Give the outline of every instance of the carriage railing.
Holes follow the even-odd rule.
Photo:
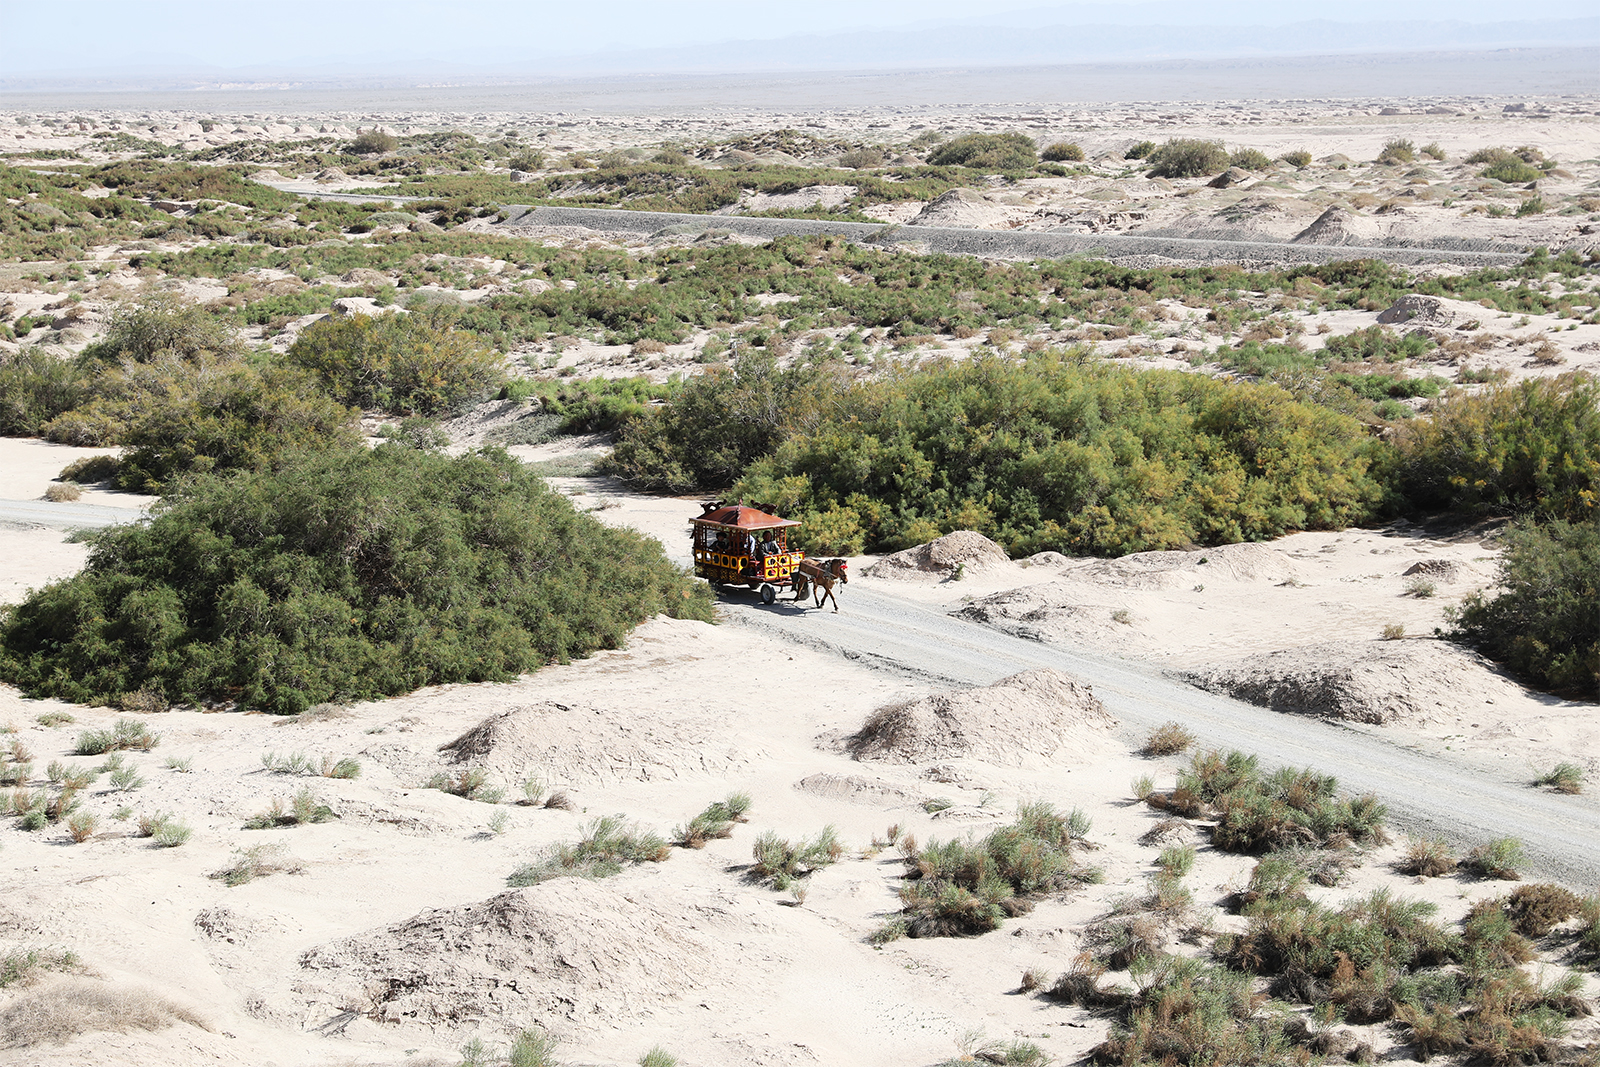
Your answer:
[[[697,546],[693,549],[695,562],[743,575],[751,564],[755,564],[753,577],[769,581],[786,579],[792,576],[794,570],[805,557],[803,552],[783,552],[773,555],[757,556],[723,553]]]

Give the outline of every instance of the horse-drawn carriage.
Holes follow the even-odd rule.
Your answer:
[[[713,501],[702,503],[703,513],[691,521],[694,573],[716,585],[743,586],[759,590],[763,604],[773,604],[781,588],[793,588],[796,602],[815,589],[818,608],[825,598],[833,599],[835,612],[839,608],[831,590],[836,582],[848,582],[845,560],[814,561],[789,544],[791,531],[802,523],[785,519],[756,506]]]

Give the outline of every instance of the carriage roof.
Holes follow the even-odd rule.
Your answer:
[[[709,511],[690,521],[693,525],[747,532],[758,530],[797,526],[801,525],[799,521],[785,519],[745,505],[731,505]]]

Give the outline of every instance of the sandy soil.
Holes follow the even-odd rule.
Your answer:
[[[26,1037],[20,1009],[88,995],[158,1005],[156,1030],[94,1030],[64,1044],[0,1049],[1,1064],[199,1064],[225,1058],[272,1064],[453,1064],[472,1035],[494,1042],[535,1021],[561,1036],[578,1063],[627,1064],[657,1043],[694,1064],[931,1063],[951,1056],[962,1032],[1032,1039],[1062,1061],[1080,1057],[1105,1031],[1102,1019],[1012,992],[1025,968],[1061,971],[1079,950],[1085,924],[1143,885],[1156,849],[1138,842],[1157,816],[1125,799],[1134,776],[1168,777],[1176,763],[1139,759],[1068,678],[941,696],[903,679],[739,628],[658,619],[638,629],[628,647],[502,685],[449,686],[298,719],[178,710],[141,719],[162,736],[155,750],[126,757],[145,781],[126,793],[92,785],[83,803],[100,830],[78,846],[58,827],[35,833],[5,828],[0,935],[9,948],[71,949],[84,971],[0,995],[0,1026]],[[1478,530],[1441,538],[1394,529],[1298,535],[1276,543],[1103,561],[997,561],[969,536],[925,566],[858,580],[955,611],[991,610],[1002,627],[1021,602],[1042,606],[1026,623],[1060,639],[1159,653],[1166,662],[1196,665],[1343,636],[1357,641],[1391,620],[1425,632],[1446,602],[1491,580],[1495,550]],[[898,941],[875,949],[865,939],[894,909],[899,862],[870,845],[893,823],[925,840],[997,826],[1022,801],[1040,799],[1089,813],[1106,883],[1050,900],[984,938]],[[599,883],[565,880],[508,892],[506,875],[599,814],[621,813],[660,833],[735,789],[752,794],[751,822],[701,851],[682,850]],[[1461,744],[1523,744],[1542,759],[1595,752],[1591,708],[1556,709],[1525,693],[1480,709]],[[72,756],[76,733],[125,716],[0,691],[0,718],[37,761],[93,768],[104,758]],[[850,851],[809,880],[802,899],[748,882],[743,873],[756,832],[802,837],[833,824]],[[630,496],[597,479],[558,482],[604,521],[634,525],[678,545],[693,501]],[[1500,886],[1446,877],[1412,885],[1390,872],[1396,846],[1372,852],[1345,885],[1316,893],[1334,901],[1390,884],[1456,915]],[[845,744],[875,708],[899,704],[924,739],[899,760]],[[36,497],[65,453],[41,442],[7,442],[6,493]],[[1203,848],[1190,883],[1204,905],[1243,884],[1252,861]],[[72,569],[53,530],[15,530],[12,556],[30,559],[29,585]],[[291,829],[246,830],[243,823],[305,788],[337,818]],[[264,754],[358,759],[357,780],[273,774],[262,766]],[[434,775],[475,767],[506,792],[501,804],[475,802],[423,786]],[[258,845],[279,846],[280,871],[232,889],[212,876]],[[139,819],[160,812],[193,829],[187,845],[161,849],[135,833]],[[513,804],[528,779],[572,798],[567,811]],[[1404,596],[1404,571],[1429,560],[1442,592],[1431,599]],[[1032,720],[1062,732],[1058,746],[1000,728]],[[1382,1027],[1355,1027],[1356,1036],[1385,1047]],[[72,714],[72,724],[42,725],[48,712]],[[1481,682],[1457,675],[1454,687],[1481,693]]]

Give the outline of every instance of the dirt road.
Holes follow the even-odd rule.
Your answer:
[[[1523,766],[1483,766],[1402,747],[1375,728],[1356,727],[1283,714],[1207,693],[1175,680],[1159,668],[1016,637],[859,586],[841,591],[842,611],[836,614],[784,604],[762,607],[754,594],[736,590],[722,597],[729,622],[784,636],[802,644],[933,683],[981,686],[1020,671],[1050,666],[1088,681],[1109,710],[1121,720],[1130,740],[1142,740],[1154,726],[1173,719],[1187,726],[1206,745],[1258,753],[1267,765],[1309,766],[1337,775],[1343,790],[1374,793],[1390,808],[1392,828],[1408,833],[1443,837],[1465,848],[1507,834],[1522,839],[1529,851],[1532,871],[1579,887],[1600,884],[1600,805],[1590,796],[1563,796],[1531,788]]]

